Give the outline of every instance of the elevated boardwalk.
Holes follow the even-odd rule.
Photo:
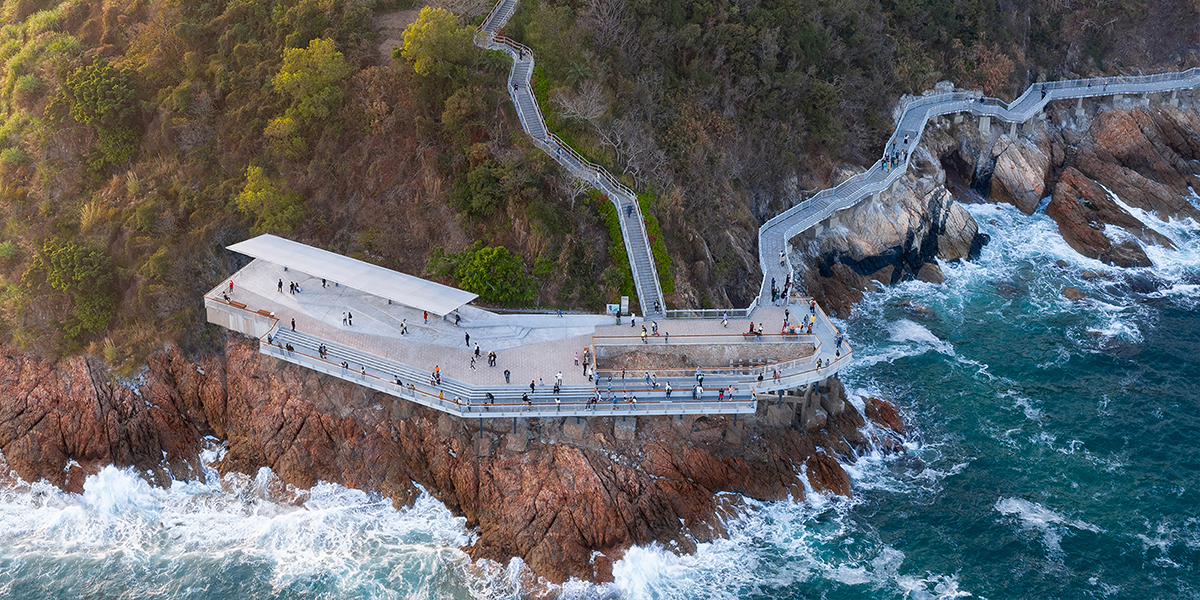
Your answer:
[[[500,0],[477,29],[475,44],[483,48],[506,52],[514,59],[507,86],[523,128],[537,146],[574,176],[601,191],[614,205],[619,216],[620,225],[642,314],[650,318],[661,317],[665,308],[663,295],[643,217],[635,192],[621,183],[602,167],[587,160],[557,136],[548,130],[530,84],[535,65],[534,56],[530,49],[506,37],[497,35],[516,8],[518,0]]]
[[[774,277],[781,284],[792,270],[786,244],[795,236],[830,218],[837,212],[890,188],[908,169],[912,150],[918,147],[925,127],[933,117],[966,112],[980,118],[980,127],[986,134],[990,129],[992,119],[1009,123],[1014,136],[1016,127],[1039,115],[1049,102],[1107,96],[1119,98],[1130,95],[1172,92],[1171,102],[1176,102],[1176,92],[1200,87],[1200,67],[1186,71],[1142,76],[1129,76],[1071,80],[1034,84],[1011,104],[973,92],[956,92],[917,98],[906,105],[885,151],[903,153],[906,157],[895,167],[885,170],[882,158],[866,170],[829,189],[820,192],[764,223],[759,229],[759,256],[763,279],[758,302],[769,302],[771,298],[770,282]],[[780,252],[785,256],[784,264],[780,264]]]
[[[852,352],[848,344],[836,348],[837,329],[818,308],[812,334],[778,334],[785,309],[767,306],[753,315],[778,333],[748,334],[750,320],[732,318],[725,327],[721,321],[657,321],[659,335],[640,336],[641,329],[604,315],[496,314],[467,305],[442,320],[432,315],[426,323],[422,311],[340,285],[322,287],[320,279],[257,259],[204,297],[209,321],[257,338],[263,354],[464,418],[635,416],[699,414],[749,414],[757,411],[757,400],[779,391],[797,389],[835,374],[849,362]],[[644,367],[662,354],[702,356],[701,362],[661,369]],[[642,360],[639,370],[605,364],[612,354]],[[299,283],[299,293],[280,291],[277,281]],[[703,390],[696,390],[696,364],[703,365]],[[791,308],[794,319],[808,312],[808,304]],[[591,376],[585,372],[583,356],[594,357]],[[563,382],[555,394],[555,376],[561,372]],[[489,366],[488,352],[496,352],[496,366]],[[432,380],[435,369],[441,374],[440,382]],[[477,344],[480,352],[472,367]]]

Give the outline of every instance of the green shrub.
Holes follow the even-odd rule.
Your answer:
[[[457,253],[447,253],[440,247],[434,249],[427,271],[437,276],[452,276],[458,285],[466,290],[477,294],[485,302],[509,306],[526,306],[532,304],[537,294],[533,279],[526,274],[523,262],[518,255],[512,254],[504,246],[486,247],[480,240],[473,245]]]
[[[15,147],[11,147],[0,152],[0,165],[8,167],[18,166],[24,163],[26,159],[25,153],[19,148]]]
[[[671,272],[672,260],[666,251],[661,229],[656,217],[651,213],[650,208],[656,200],[656,196],[652,189],[638,196],[638,203],[644,219],[645,225],[663,294],[674,293],[674,284]]]
[[[0,261],[12,261],[18,257],[19,253],[19,249],[14,242],[8,240],[0,243]]]
[[[236,204],[241,211],[254,219],[255,223],[253,228],[256,233],[269,231],[283,233],[291,232],[304,218],[305,212],[300,195],[294,191],[285,189],[282,185],[268,177],[261,167],[249,166],[246,173],[247,181],[242,191],[235,199]]]
[[[63,319],[61,326],[68,339],[77,341],[88,333],[105,329],[115,316],[116,298],[113,288],[115,273],[111,257],[101,251],[83,247],[72,242],[53,239],[46,241],[41,250],[27,268],[21,283],[31,292],[45,291],[46,287],[68,295],[72,300],[74,307],[72,312]]]

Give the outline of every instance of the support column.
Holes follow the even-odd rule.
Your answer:
[[[870,196],[870,199],[875,202],[878,202],[880,199],[880,193],[875,193]]]
[[[1147,106],[1149,106],[1150,102],[1150,97],[1148,93],[1144,93],[1143,95],[1142,93],[1142,103]]]
[[[1009,136],[1011,138],[1016,138],[1017,132],[1017,123],[1013,122],[1014,123],[1010,123]]]
[[[1172,91],[1169,103],[1172,107],[1178,107],[1178,90]]]
[[[979,126],[981,134],[985,136],[990,135],[990,116],[980,116],[980,121]]]
[[[961,124],[963,121],[963,114],[961,113],[956,113],[954,117],[953,122],[955,124]]]
[[[1083,107],[1083,99],[1081,96],[1077,101],[1075,112],[1075,117],[1083,117],[1085,113]]]
[[[1114,94],[1112,98],[1113,104],[1115,106],[1123,99],[1123,95],[1121,94]]]

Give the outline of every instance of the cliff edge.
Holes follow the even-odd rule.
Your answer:
[[[870,428],[835,379],[802,395],[761,400],[758,414],[739,418],[710,416],[466,421],[261,356],[251,342],[229,341],[222,352],[193,359],[172,348],[152,356],[147,370],[133,382],[118,383],[100,363],[82,356],[55,363],[5,347],[0,364],[0,449],[10,468],[25,480],[46,480],[69,491],[80,492],[85,477],[108,464],[133,467],[159,485],[196,476],[205,435],[225,440],[228,451],[218,466],[220,473],[254,473],[267,466],[285,483],[306,489],[321,480],[382,493],[399,505],[411,504],[423,487],[479,530],[476,543],[466,551],[473,557],[503,562],[519,556],[537,575],[557,583],[572,577],[593,581],[611,580],[611,566],[629,546],[657,542],[674,551],[691,552],[696,544],[723,534],[723,518],[737,509],[734,493],[760,500],[803,499],[806,489],[849,495],[851,480],[839,464],[872,447],[897,450],[904,426],[892,405],[871,398],[863,411],[879,425]]]

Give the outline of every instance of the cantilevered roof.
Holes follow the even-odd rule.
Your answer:
[[[228,246],[230,250],[295,270],[437,315],[444,316],[476,298],[476,294],[374,265],[345,256],[268,234]]]

